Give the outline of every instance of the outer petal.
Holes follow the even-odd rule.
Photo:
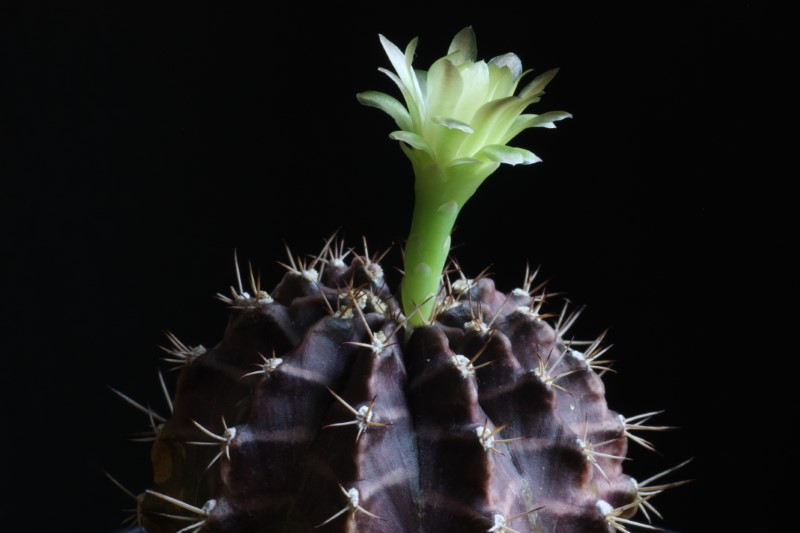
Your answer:
[[[523,73],[521,61],[517,55],[513,53],[508,53],[492,58],[488,63],[491,65],[495,65],[501,68],[505,67],[509,70],[514,80],[518,79]]]
[[[572,118],[572,114],[562,111],[552,111],[538,115],[528,114],[517,117],[501,140],[504,143],[508,142],[522,131],[528,128],[534,127],[555,128],[554,122],[568,118]]]
[[[391,96],[381,92],[375,91],[365,91],[356,95],[359,102],[364,105],[374,107],[382,110],[392,117],[402,130],[412,130],[411,118],[408,111],[398,100]]]
[[[380,40],[383,47],[399,78],[405,86],[413,99],[420,108],[421,111],[424,110],[425,104],[413,69],[410,63],[408,54],[413,55],[417,40],[416,38],[411,41],[407,47],[405,54],[395,45],[382,35],[379,35]]]
[[[395,131],[390,134],[389,137],[394,140],[402,141],[415,149],[422,150],[433,156],[431,148],[422,136],[410,131]]]
[[[454,37],[448,49],[448,56],[453,56],[451,58],[455,64],[460,64],[467,61],[475,61],[477,57],[477,49],[475,33],[471,26],[463,29]]]
[[[511,165],[524,164],[532,164],[542,161],[539,157],[525,149],[496,144],[485,146],[482,150],[476,154],[476,157],[485,157],[490,160]]]
[[[489,59],[489,70],[491,77],[492,87],[489,92],[488,99],[492,100],[514,94],[514,90],[517,86],[517,82],[522,74],[522,62],[516,54],[509,53]]]
[[[560,70],[557,67],[546,71],[533,79],[532,81],[521,90],[519,96],[523,98],[527,98],[540,96],[544,93],[544,89]]]
[[[432,118],[432,121],[437,124],[445,127],[449,129],[455,129],[467,133],[473,133],[473,128],[468,124],[459,120],[447,117],[439,116]]]
[[[512,71],[508,68],[498,66],[490,62],[489,65],[489,86],[486,98],[489,101],[513,95],[516,84]]]
[[[412,66],[414,56],[418,41],[416,37],[410,41],[406,48],[404,55],[408,74],[411,85],[409,89],[413,91],[416,100],[417,100],[422,111],[426,108],[426,100],[424,96],[425,93],[421,90],[421,86],[416,74],[416,70]]]
[[[476,131],[475,135],[466,141],[465,151],[474,152],[484,145],[508,142],[502,139],[508,130],[508,125],[513,123],[514,119],[521,113],[529,103],[515,96],[510,96],[485,103],[477,112],[471,122]]]
[[[472,165],[479,164],[483,161],[473,158],[469,158],[465,157],[466,158],[461,158],[453,160],[447,167],[450,168],[461,165]]]
[[[405,54],[393,43],[387,39],[383,35],[379,35],[380,41],[395,71],[406,86],[410,88],[412,87],[408,74],[408,69],[406,62]]]

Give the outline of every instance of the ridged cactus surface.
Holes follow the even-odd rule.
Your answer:
[[[607,408],[600,374],[607,368],[599,341],[578,350],[565,333],[573,321],[562,313],[551,318],[541,312],[544,296],[531,287],[532,277],[506,295],[496,289],[491,278],[455,276],[437,300],[435,317],[419,327],[409,328],[375,258],[356,256],[346,263],[341,247],[328,247],[313,261],[291,261],[280,284],[267,293],[251,273],[244,284],[240,275],[229,296],[219,296],[230,306],[230,318],[221,341],[214,348],[190,347],[171,335],[166,359],[180,368],[171,417],[154,428],[152,488],[139,496],[137,518],[151,532],[422,532],[589,532],[628,531],[634,513],[652,508],[647,500],[665,487],[639,484],[621,471],[630,438],[649,446],[632,431],[645,428],[640,417],[626,419]]]

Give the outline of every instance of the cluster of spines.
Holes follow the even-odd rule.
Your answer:
[[[649,527],[650,498],[677,483],[653,486],[637,483],[620,472],[629,439],[652,449],[635,431],[667,429],[644,425],[655,412],[626,419],[607,410],[600,374],[610,369],[600,338],[580,353],[563,337],[580,313],[560,313],[554,330],[543,320],[544,286],[532,287],[536,275],[526,272],[523,286],[503,296],[484,274],[469,280],[454,263],[455,282],[446,274],[433,318],[413,332],[403,350],[404,318],[385,285],[379,256],[355,255],[347,265],[348,250],[330,238],[320,255],[307,260],[290,256],[283,281],[269,294],[249,268],[250,292],[244,290],[237,261],[237,283],[229,296],[217,295],[234,310],[222,342],[212,350],[185,345],[170,333],[166,361],[181,368],[174,414],[168,421],[121,393],[116,393],[151,418],[156,489],[137,496],[136,520],[156,531],[238,531],[268,527],[301,532],[315,527],[359,531],[438,531],[456,527],[469,531],[627,531],[631,526]],[[640,508],[648,523],[630,520]]]

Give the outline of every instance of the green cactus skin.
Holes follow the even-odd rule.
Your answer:
[[[253,279],[250,293],[239,284],[225,300],[232,310],[222,341],[209,350],[191,349],[173,337],[168,359],[182,362],[170,418],[158,429],[151,453],[155,483],[139,500],[139,518],[150,533],[201,532],[438,532],[442,531],[576,533],[626,531],[638,509],[648,510],[650,497],[668,487],[639,484],[621,471],[628,445],[633,429],[640,428],[607,408],[599,372],[606,368],[598,342],[581,354],[563,339],[570,319],[551,326],[541,313],[542,295],[530,292],[531,278],[507,295],[496,290],[491,279],[457,279],[437,301],[434,319],[410,332],[408,342],[402,342],[408,326],[374,259],[355,256],[348,264],[328,245],[312,264],[290,264],[284,278],[269,295]]]

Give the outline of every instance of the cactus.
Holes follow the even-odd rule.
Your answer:
[[[501,163],[530,164],[539,160],[532,152],[506,144],[525,127],[551,127],[569,113],[522,114],[541,94],[557,71],[547,71],[515,91],[525,73],[514,53],[476,62],[475,34],[468,27],[455,36],[448,52],[425,73],[412,68],[416,39],[403,52],[381,35],[381,41],[396,72],[384,71],[398,84],[406,104],[378,91],[358,94],[360,102],[386,111],[401,128],[390,136],[400,142],[415,171],[417,200],[405,254],[404,276],[399,294],[386,284],[380,255],[350,251],[334,236],[311,258],[288,256],[284,278],[267,292],[252,267],[243,272],[235,261],[236,283],[221,299],[231,310],[223,338],[215,347],[190,346],[169,333],[164,360],[180,372],[167,418],[115,390],[120,397],[149,416],[153,486],[137,496],[112,479],[137,502],[132,519],[151,532],[443,532],[625,532],[636,526],[651,530],[652,497],[683,482],[657,484],[670,470],[639,483],[622,471],[629,441],[653,449],[639,432],[666,428],[646,425],[655,412],[626,418],[608,409],[601,375],[610,369],[602,337],[583,345],[567,336],[579,312],[545,313],[546,297],[543,284],[535,285],[536,273],[525,273],[521,286],[503,294],[484,272],[469,279],[452,259],[446,271],[454,218],[479,186]]]

